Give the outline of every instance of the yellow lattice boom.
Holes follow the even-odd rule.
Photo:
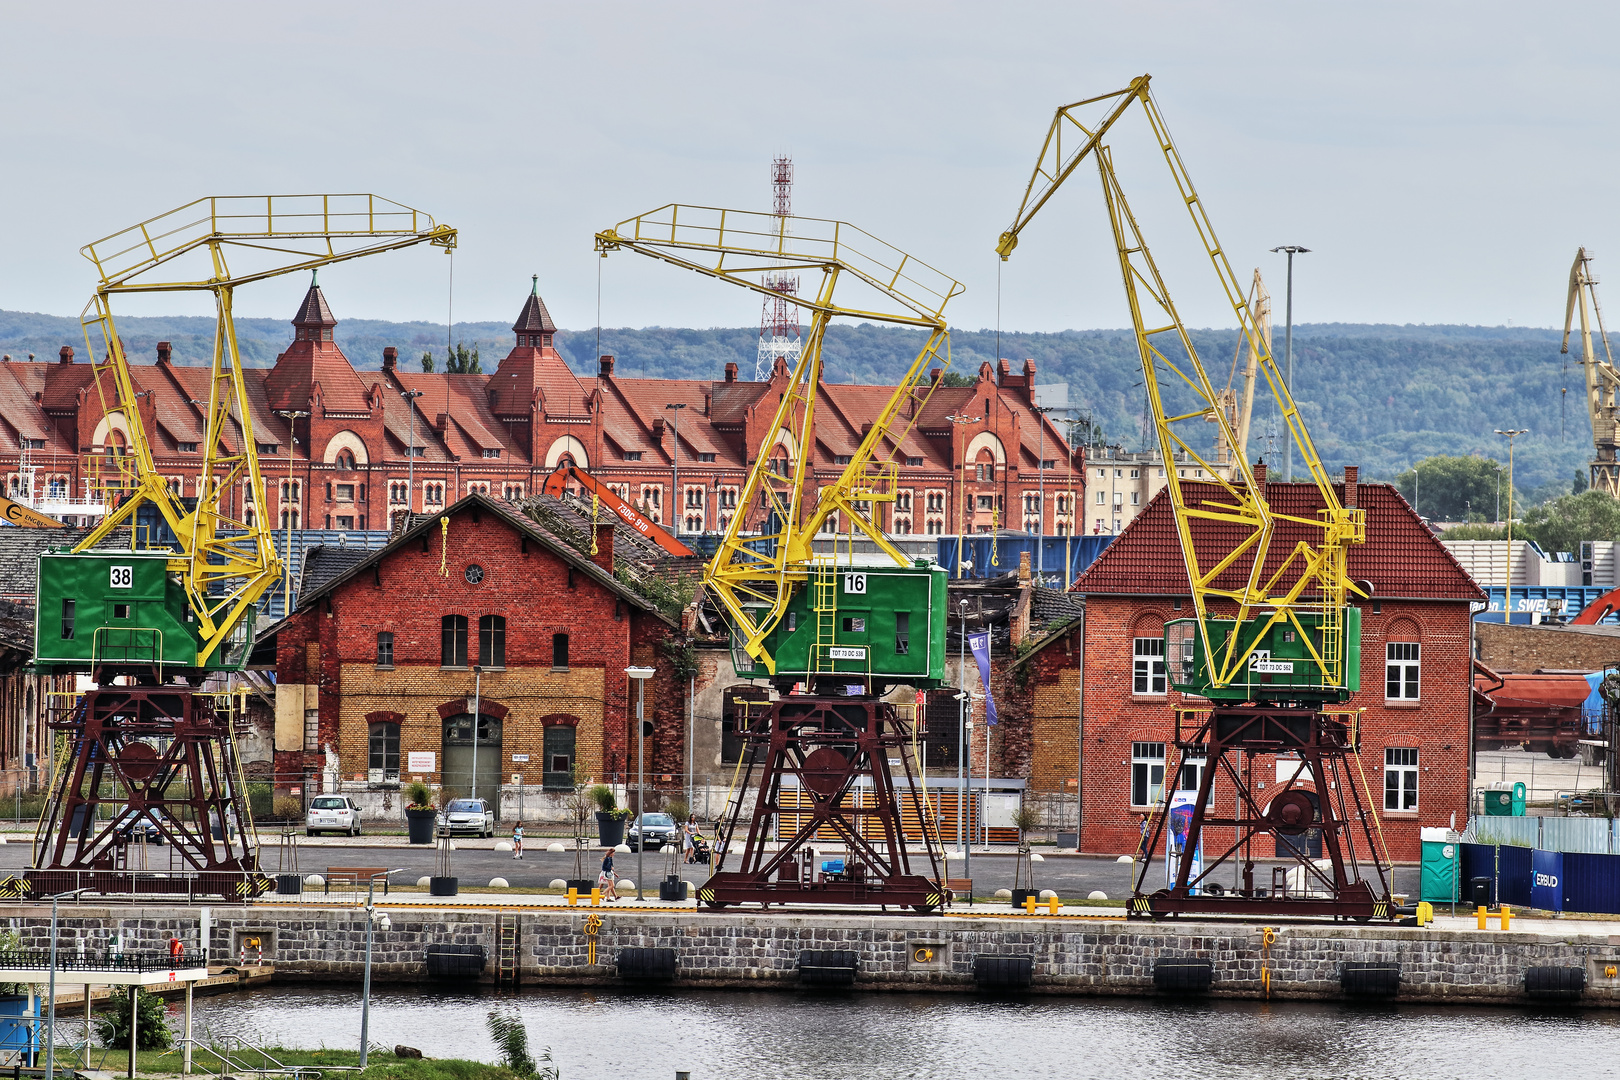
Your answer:
[[[101,482],[126,496],[74,550],[90,550],[115,528],[134,519],[141,504],[153,505],[180,543],[167,568],[182,578],[201,631],[200,664],[213,654],[282,570],[272,539],[233,315],[234,290],[242,284],[426,242],[448,250],[455,246],[456,232],[421,212],[370,194],[214,197],[200,199],[96,241],[80,250],[96,268],[99,285],[80,317],[91,356],[104,356],[93,372],[103,412],[127,439],[124,457]],[[156,468],[110,303],[115,293],[212,292],[217,316],[196,509],[189,509]],[[240,519],[228,512],[228,492],[245,481],[248,491]]]
[[[997,252],[1006,260],[1026,225],[1085,160],[1094,162],[1098,171],[1162,457],[1197,619],[1214,686],[1225,686],[1242,675],[1255,646],[1275,622],[1289,622],[1298,630],[1328,685],[1344,685],[1339,645],[1347,593],[1359,592],[1346,575],[1346,548],[1365,539],[1364,512],[1341,504],[1256,319],[1256,311],[1229,262],[1143,75],[1122,90],[1058,107],[1013,223],[998,239]],[[1258,485],[1221,393],[1213,387],[1120,184],[1106,135],[1134,104],[1139,104],[1235,317],[1325,507],[1312,519],[1277,514]],[[1265,619],[1257,633],[1227,635],[1225,648],[1212,650],[1209,623],[1212,600],[1233,604],[1239,624]],[[1295,521],[1313,530],[1315,542],[1299,542],[1268,576],[1266,567],[1278,521]],[[1205,481],[1222,489],[1219,497],[1188,503],[1175,463],[1179,459],[1204,468]],[[1193,444],[1206,441],[1209,423],[1220,425],[1215,445],[1234,448],[1228,477]],[[1162,380],[1193,401],[1191,410],[1167,413]],[[1218,543],[1194,535],[1193,524],[1198,519],[1230,525]],[[1321,619],[1322,649],[1317,651],[1299,618],[1306,613]],[[1216,580],[1234,570],[1242,575],[1241,587],[1219,587]]]
[[[739,508],[764,507],[767,522],[756,535],[744,536],[744,513],[733,515],[703,582],[725,609],[745,651],[774,672],[774,662],[762,642],[784,615],[793,588],[810,579],[813,537],[831,514],[840,513],[900,566],[913,565],[872,520],[870,506],[893,499],[900,449],[935,387],[923,378],[936,357],[950,363],[945,304],[964,289],[957,281],[855,226],[839,221],[672,204],[622,222],[596,235],[596,247],[602,254],[627,249],[794,304],[810,315],[801,353],[737,499]],[[927,329],[928,337],[839,478],[811,493],[806,478],[813,479],[814,415],[826,328],[836,316]],[[763,285],[763,273],[819,270],[822,278],[809,295],[784,294]],[[844,304],[835,297],[841,281],[863,285],[868,304]],[[788,448],[789,463],[785,473],[772,473],[772,451],[780,443]]]

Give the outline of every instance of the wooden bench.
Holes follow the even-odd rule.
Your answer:
[[[952,902],[960,896],[965,897],[970,907],[973,903],[972,880],[964,878],[947,878],[943,883],[944,888],[951,894],[950,898]]]
[[[329,894],[333,884],[356,889],[362,883],[369,885],[374,878],[382,877],[385,895],[388,894],[389,883],[386,876],[388,869],[384,867],[352,867],[334,866],[326,869],[324,892]]]

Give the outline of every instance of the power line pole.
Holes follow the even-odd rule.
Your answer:
[[[1298,245],[1284,245],[1271,249],[1272,253],[1283,252],[1287,254],[1287,289],[1285,343],[1285,370],[1284,381],[1291,399],[1294,393],[1294,385],[1292,363],[1292,267],[1294,254],[1307,253],[1311,250]],[[1285,444],[1284,481],[1292,481],[1293,438],[1291,433]]]

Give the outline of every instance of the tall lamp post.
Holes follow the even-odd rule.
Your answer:
[[[50,952],[49,969],[48,1006],[45,1037],[47,1058],[45,1075],[48,1080],[54,1077],[54,1049],[55,993],[58,943],[58,912],[59,904],[62,899],[75,897],[92,890],[88,887],[65,892],[51,896]]]
[[[672,511],[671,522],[673,534],[679,537],[681,530],[681,516],[685,510],[679,487],[678,458],[679,452],[678,419],[681,410],[687,408],[687,403],[672,403],[665,406],[667,410],[673,411],[672,430],[673,451],[672,456]]]
[[[374,928],[381,928],[385,933],[392,929],[391,921],[385,911],[378,919],[374,907],[374,888],[378,877],[387,878],[395,873],[403,872],[404,868],[395,868],[381,874],[371,875],[365,911],[366,919],[366,936],[364,962],[359,1068],[363,1071],[367,1066],[369,1042],[369,1000]]]
[[[1075,469],[1073,460],[1074,448],[1072,441],[1075,426],[1088,423],[1085,419],[1065,417],[1055,420],[1068,426],[1065,443],[1069,482],[1069,520],[1066,531],[1064,586],[1065,592],[1072,583],[1072,539],[1078,519],[1074,488]]]
[[[414,460],[415,456],[414,441],[414,422],[415,400],[424,395],[425,391],[402,390],[399,395],[406,400],[409,427],[408,464],[407,511],[407,522],[410,514],[414,513]]]
[[[294,515],[294,508],[301,501],[292,498],[293,492],[293,457],[297,443],[295,431],[297,419],[309,416],[309,411],[291,410],[278,410],[276,414],[288,420],[289,428],[289,449],[287,473],[288,481],[288,492],[290,504],[287,511],[286,538],[286,559],[283,567],[284,583],[284,602],[283,617],[289,616],[292,612],[290,595],[293,562],[292,539],[291,535]]]
[[[1291,399],[1293,395],[1292,348],[1292,265],[1294,255],[1308,253],[1310,249],[1297,245],[1284,245],[1271,249],[1272,253],[1282,252],[1287,254],[1287,289],[1285,343],[1285,371],[1284,380]],[[1292,481],[1293,440],[1291,436],[1285,443],[1284,481]]]
[[[645,826],[644,795],[644,743],[647,725],[644,716],[644,702],[646,681],[655,674],[655,668],[631,666],[625,669],[626,674],[637,683],[637,702],[636,706],[638,775],[637,784],[637,902],[643,901],[644,877]]]
[[[957,838],[959,849],[964,851],[964,876],[971,878],[971,843],[967,838],[968,818],[967,809],[968,790],[966,766],[967,762],[966,743],[968,690],[965,664],[967,599],[959,600],[959,627],[960,631],[959,666],[960,687],[958,696],[959,706],[958,772],[959,786]]]
[[[1505,563],[1504,586],[1504,623],[1509,622],[1511,613],[1511,578],[1512,544],[1513,462],[1514,440],[1517,436],[1528,433],[1529,429],[1495,429],[1495,434],[1507,437],[1509,444],[1508,487],[1508,506],[1506,524],[1507,549]]]
[[[958,500],[958,520],[957,577],[961,579],[966,562],[965,541],[965,520],[966,516],[965,497],[966,443],[965,435],[959,473]],[[980,422],[983,417],[970,417],[964,414],[947,415],[947,420],[958,426]]]

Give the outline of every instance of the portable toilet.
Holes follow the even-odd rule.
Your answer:
[[[1522,782],[1498,782],[1486,786],[1484,792],[1485,812],[1486,816],[1524,816],[1526,811],[1526,785]]]
[[[0,994],[0,1058],[8,1058],[25,1066],[34,1064],[39,1047],[39,1036],[37,1031],[38,1013],[36,1000],[32,994]]]
[[[1454,903],[1458,898],[1459,847],[1457,834],[1452,829],[1441,827],[1428,827],[1420,829],[1421,849],[1420,901]]]

